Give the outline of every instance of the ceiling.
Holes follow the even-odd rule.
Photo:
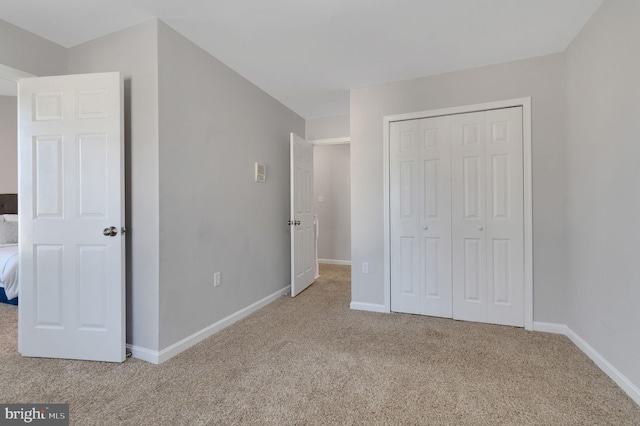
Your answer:
[[[73,46],[156,17],[160,19],[305,118],[349,114],[349,89],[431,75],[559,52],[563,51],[601,4],[602,0],[253,0],[0,0],[0,18],[66,47]]]

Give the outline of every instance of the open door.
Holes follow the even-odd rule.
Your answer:
[[[293,298],[314,282],[315,278],[315,230],[313,208],[313,145],[291,132],[290,141],[291,145],[290,156],[291,190],[290,194],[291,208],[289,224],[291,228],[291,294]]]
[[[20,209],[19,330],[18,349],[23,356],[61,358],[121,362],[125,360],[125,275],[124,212],[123,87],[119,73],[92,74],[20,79],[18,102],[19,132],[19,199]]]

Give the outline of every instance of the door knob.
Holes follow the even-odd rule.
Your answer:
[[[483,231],[483,227],[481,226],[479,226],[478,229],[478,231]]]
[[[428,230],[428,226],[425,225],[424,228],[424,230]]]
[[[294,226],[295,224],[296,226],[301,224],[301,221],[297,220],[294,222]]]
[[[103,231],[103,235],[106,236],[112,237],[116,236],[118,232],[116,227],[112,226],[111,227],[105,228]]]
[[[294,224],[295,223],[291,220],[288,220],[287,224],[289,225],[289,226]]]

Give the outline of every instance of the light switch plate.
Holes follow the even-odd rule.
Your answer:
[[[264,164],[260,164],[256,162],[255,165],[255,182],[258,182],[262,183],[266,182],[266,167]]]

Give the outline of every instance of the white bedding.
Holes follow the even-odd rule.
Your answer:
[[[7,244],[5,245],[0,245],[0,287],[4,287],[7,298],[10,300],[18,296],[18,244]]]

